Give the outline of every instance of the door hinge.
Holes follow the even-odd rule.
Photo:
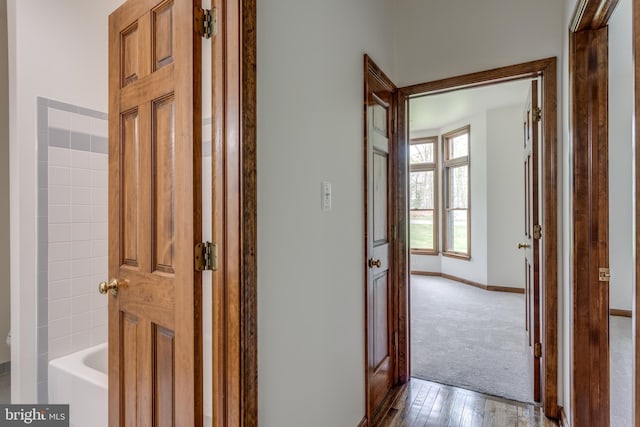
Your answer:
[[[201,19],[202,23],[200,29],[202,37],[206,39],[209,39],[217,34],[217,8],[211,9],[202,9],[202,14]]]
[[[610,282],[611,276],[610,268],[599,268],[599,281],[604,282]]]
[[[537,224],[535,225],[534,226],[533,235],[534,239],[539,240],[542,238],[542,226]]]
[[[538,358],[542,357],[542,344],[540,343],[535,343],[534,346],[534,357]]]
[[[216,271],[218,267],[217,243],[205,242],[203,243],[197,243],[195,247],[195,271]]]
[[[542,109],[539,107],[535,107],[533,111],[533,120],[536,122],[540,122],[542,119]]]

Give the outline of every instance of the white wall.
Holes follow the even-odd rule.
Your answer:
[[[524,196],[523,168],[522,117],[524,106],[516,105],[487,111],[487,257],[487,284],[492,285],[524,288],[524,254],[522,250],[517,249],[517,244],[524,241]]]
[[[471,198],[470,196],[471,219],[470,223],[471,235],[470,260],[463,260],[449,257],[441,256],[441,272],[447,274],[483,284],[487,283],[487,133],[486,112],[479,114],[442,127],[442,135],[470,124],[470,152],[469,161]],[[442,200],[443,191],[439,191]],[[444,247],[442,242],[440,248]]]
[[[363,198],[363,53],[368,52],[383,70],[391,74],[391,31],[389,24],[393,2],[385,0],[330,0],[322,2],[301,2],[297,0],[266,0],[258,2],[258,215],[259,409],[259,422],[262,427],[295,426],[356,426],[365,413],[364,344],[364,276],[365,258],[363,241],[364,221]],[[320,183],[324,180],[332,182],[333,211],[321,212]]]
[[[13,334],[12,357],[12,396],[15,402],[34,402],[36,394],[36,345],[35,338],[36,320],[34,313],[36,298],[36,269],[32,266],[36,255],[36,161],[36,97],[41,96],[107,112],[108,69],[107,64],[107,17],[123,0],[108,0],[97,2],[89,2],[82,0],[8,0],[9,32],[9,56],[14,59],[10,66],[10,96],[11,223],[11,297]]]
[[[394,60],[397,82],[401,86],[423,82],[552,56],[560,56],[562,52],[562,40],[564,29],[562,24],[563,4],[556,0],[524,1],[487,0],[479,1],[457,0],[400,0],[396,2],[393,16],[394,28]]]
[[[610,307],[616,309],[631,310],[633,277],[633,251],[634,235],[630,232],[633,224],[632,162],[633,158],[632,137],[633,96],[630,96],[634,89],[633,72],[632,29],[632,0],[621,0],[611,19],[609,27],[609,202],[610,232],[609,236],[610,266],[612,274],[610,285]]]
[[[10,285],[9,258],[10,254],[9,247],[9,146],[9,99],[8,76],[8,62],[6,20],[7,14],[6,1],[0,1],[0,364],[10,360],[10,349],[5,344],[5,339],[10,328]]]

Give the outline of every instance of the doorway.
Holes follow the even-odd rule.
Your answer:
[[[540,225],[539,162],[541,118],[536,113],[541,110],[538,78],[520,80],[426,96],[416,95],[409,100],[409,229],[411,313],[411,376],[529,403],[540,400],[540,303],[539,280],[541,235],[537,231]]]

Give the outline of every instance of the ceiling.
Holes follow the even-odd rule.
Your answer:
[[[467,117],[482,113],[487,110],[514,105],[525,105],[532,80],[526,79],[483,87],[459,90],[442,94],[424,96],[410,100],[410,128],[412,132],[431,129],[437,129]]]

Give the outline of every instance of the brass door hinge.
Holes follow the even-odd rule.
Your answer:
[[[534,225],[533,235],[534,239],[539,240],[542,238],[542,226],[540,225]]]
[[[541,343],[535,343],[534,346],[534,357],[538,358],[542,357],[542,347]]]
[[[540,122],[542,119],[542,110],[540,107],[536,107],[533,111],[533,120],[536,122]]]
[[[604,282],[610,282],[611,276],[610,269],[608,268],[599,268],[599,281]]]
[[[218,268],[218,263],[217,244],[209,242],[205,242],[196,244],[195,249],[195,271],[216,271]]]
[[[196,16],[196,27],[200,33],[201,36],[206,39],[209,39],[217,34],[217,9],[213,8],[214,9],[202,9],[202,13],[200,16]]]

